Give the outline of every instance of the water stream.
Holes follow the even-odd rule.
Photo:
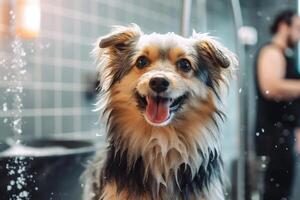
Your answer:
[[[2,107],[2,111],[6,113],[7,118],[4,119],[3,123],[7,124],[11,129],[13,133],[13,144],[10,145],[17,145],[20,143],[22,135],[22,127],[23,123],[22,116],[22,107],[23,109],[22,97],[24,96],[23,89],[23,82],[26,76],[26,66],[27,64],[25,60],[26,53],[23,47],[22,40],[18,36],[14,36],[16,37],[12,38],[8,47],[7,54],[4,59],[0,61],[0,65],[1,69],[4,73],[1,81],[5,84],[6,88],[2,97],[4,100]],[[9,200],[30,200],[30,192],[25,190],[24,187],[30,182],[34,182],[33,175],[27,173],[27,168],[29,159],[21,156],[12,156],[6,165],[8,172],[7,176],[11,178],[10,183],[7,187],[7,191],[10,195]],[[12,19],[16,18],[11,10],[10,14]]]

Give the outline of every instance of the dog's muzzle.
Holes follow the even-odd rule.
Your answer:
[[[148,95],[144,96],[137,91],[136,96],[139,107],[145,112],[145,116],[148,122],[152,124],[162,124],[170,120],[172,113],[174,113],[180,108],[187,96],[186,94],[182,95],[177,98],[171,98],[165,95],[166,91],[169,89],[170,83],[166,78],[160,77],[154,77],[149,80],[149,89],[151,89]]]

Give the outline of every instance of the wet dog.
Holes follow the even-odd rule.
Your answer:
[[[205,34],[194,33],[190,38],[185,38],[173,33],[161,34],[144,34],[136,24],[128,27],[116,27],[112,33],[100,38],[93,53],[98,61],[98,69],[100,80],[100,99],[97,106],[102,113],[102,118],[107,124],[107,136],[108,148],[97,156],[87,169],[85,179],[85,200],[92,200],[224,200],[223,179],[223,168],[220,153],[220,136],[218,132],[218,123],[223,119],[224,115],[220,109],[222,94],[226,86],[231,72],[237,61],[233,53],[224,47],[213,38]]]

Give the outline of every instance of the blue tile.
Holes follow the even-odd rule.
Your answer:
[[[36,105],[35,102],[36,91],[31,89],[27,89],[25,88],[23,92],[24,95],[22,97],[23,108],[26,109],[31,109],[35,108]]]
[[[53,116],[44,116],[41,118],[41,122],[42,132],[41,134],[44,136],[51,136],[55,131],[55,117]]]
[[[74,68],[68,67],[64,67],[60,70],[62,70],[61,81],[62,82],[66,83],[70,83],[74,82]]]
[[[63,58],[69,59],[73,59],[74,57],[74,50],[73,43],[69,42],[63,42],[62,45],[62,52]]]
[[[61,97],[62,107],[70,108],[68,107],[74,107],[74,101],[73,92],[71,91],[62,91],[62,99]]]
[[[42,108],[54,108],[55,102],[55,94],[53,90],[42,90],[41,92]]]
[[[41,77],[43,82],[54,82],[55,80],[55,66],[51,65],[50,65],[45,64],[41,65],[41,75],[42,73]]]
[[[35,134],[35,117],[23,117],[22,120],[22,135],[25,136],[34,136]]]
[[[64,133],[76,131],[74,129],[74,120],[73,116],[63,116],[62,119],[62,130]]]

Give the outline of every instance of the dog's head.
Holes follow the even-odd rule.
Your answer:
[[[108,35],[100,38],[94,52],[100,63],[99,68],[100,79],[102,90],[109,94],[106,103],[115,114],[134,123],[132,120],[140,120],[152,126],[166,126],[176,122],[176,119],[183,118],[184,113],[193,112],[193,108],[199,108],[204,101],[211,101],[213,96],[218,96],[223,83],[226,83],[226,77],[230,72],[233,66],[237,64],[235,56],[227,49],[214,39],[206,34],[193,33],[193,36],[189,38],[182,37],[173,33],[161,34],[154,33],[150,34],[143,34],[138,26],[133,25],[129,27],[117,27],[115,31]]]

